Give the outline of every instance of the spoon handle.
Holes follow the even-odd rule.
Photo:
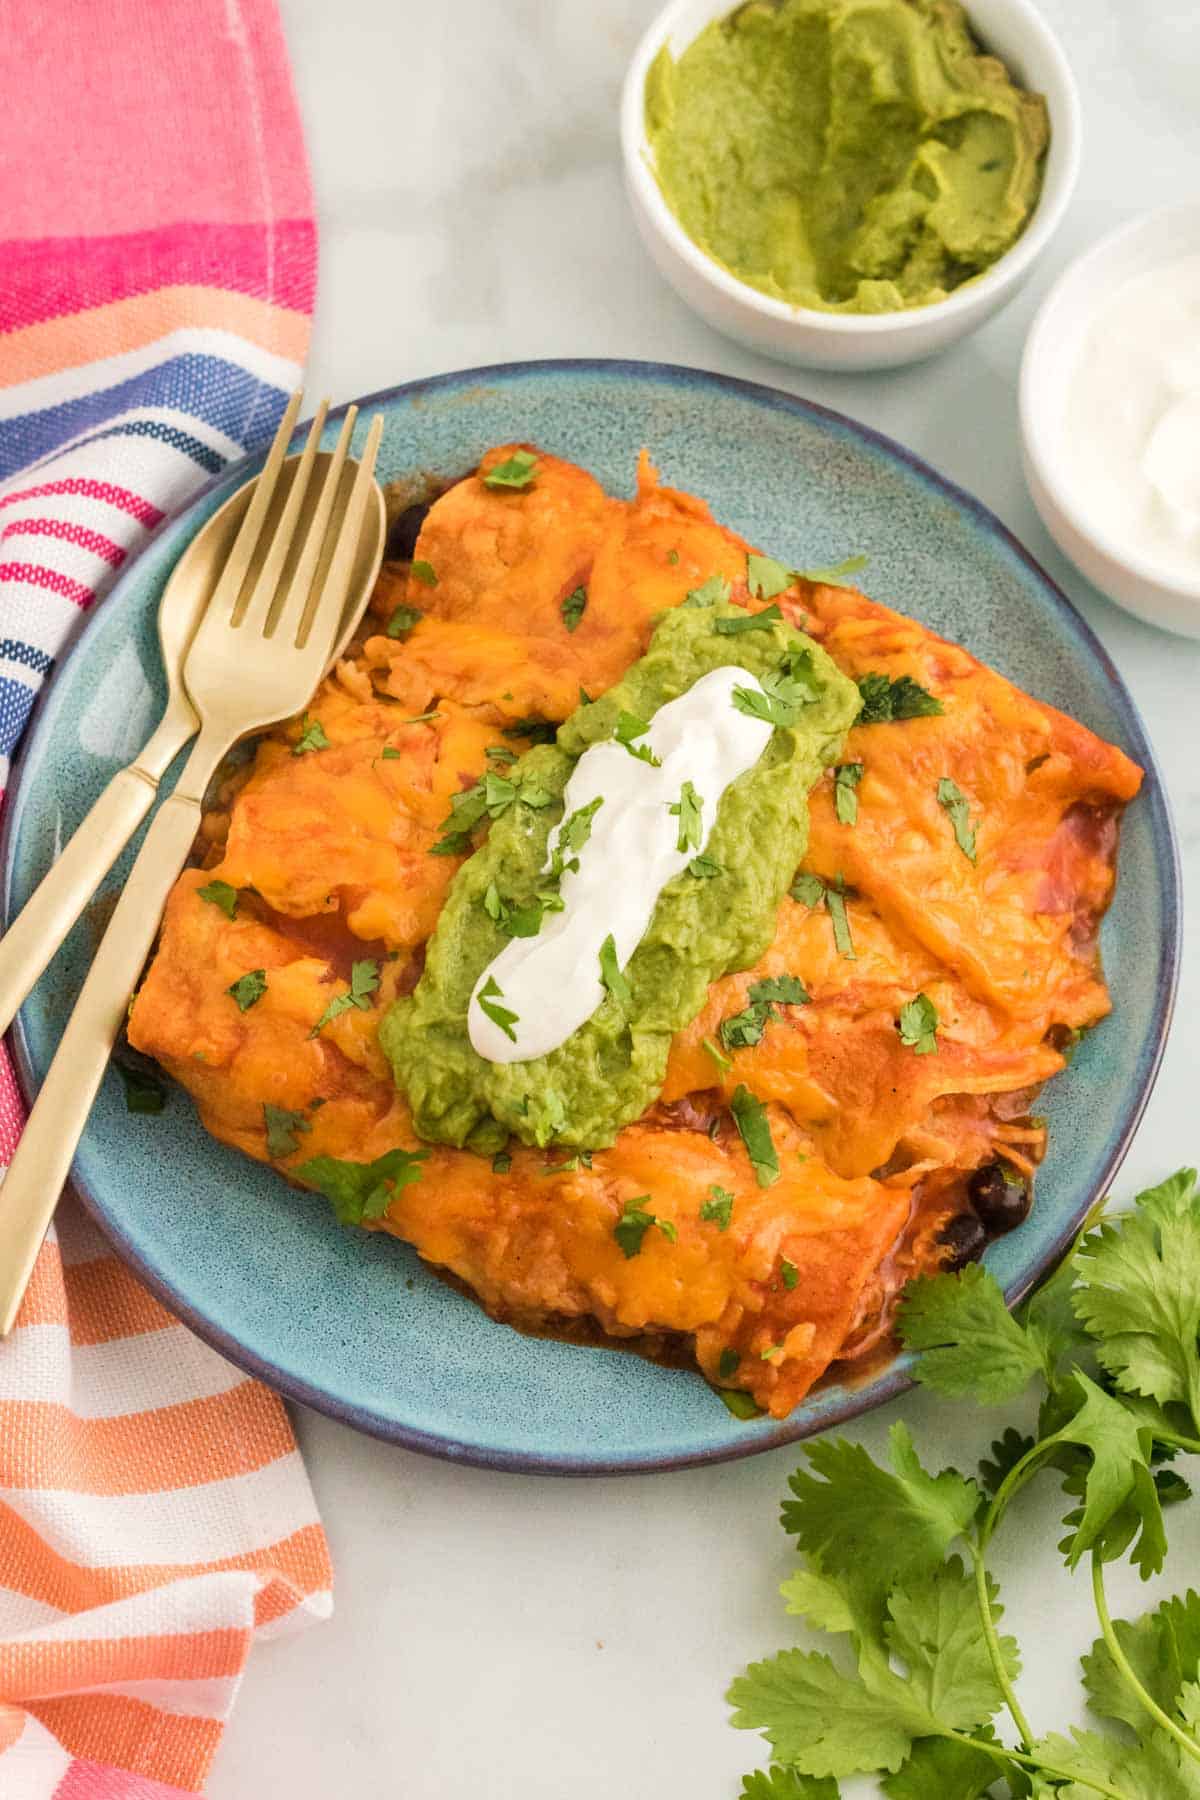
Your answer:
[[[0,1034],[7,1030],[15,1015],[104,878],[157,799],[160,777],[197,728],[190,707],[171,707],[138,758],[112,778],[0,941]]]
[[[199,739],[172,795],[160,806],[133,865],[44,1080],[0,1190],[0,1338],[10,1331],[37,1255],[127,1011],[128,1004],[156,936],[165,901],[195,839],[205,787],[228,745]]]

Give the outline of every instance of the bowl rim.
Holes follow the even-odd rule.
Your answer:
[[[616,358],[570,358],[494,364],[437,374],[375,391],[353,403],[364,410],[374,405],[417,404],[427,395],[541,375],[655,380],[678,386],[712,385],[783,412],[832,427],[899,462],[956,507],[1030,571],[1052,606],[1105,677],[1129,745],[1147,775],[1141,797],[1151,813],[1151,834],[1164,858],[1164,924],[1147,1041],[1131,1084],[1131,1101],[1105,1147],[1094,1190],[1061,1227],[1032,1265],[1004,1289],[1010,1307],[1032,1289],[1065,1253],[1087,1211],[1119,1170],[1151,1097],[1164,1054],[1174,1010],[1182,955],[1182,884],[1179,846],[1162,773],[1138,707],[1116,666],[1095,633],[1063,590],[992,510],[901,443],[846,414],[772,386],[685,365]],[[612,1456],[602,1461],[579,1456],[499,1449],[399,1423],[369,1407],[339,1398],[242,1345],[231,1333],[193,1305],[112,1216],[75,1167],[68,1183],[109,1242],[161,1303],[203,1341],[275,1391],[369,1435],[440,1459],[508,1472],[566,1476],[656,1473],[739,1460],[840,1427],[913,1388],[912,1355],[902,1351],[886,1368],[816,1419],[799,1412],[733,1442],[673,1454]],[[91,611],[39,694],[12,772],[0,827],[0,916],[10,917],[18,835],[27,800],[27,773],[39,762],[52,722],[49,705],[67,662],[96,627],[105,602]],[[105,599],[111,603],[151,548],[188,541],[202,522],[194,516],[218,489],[232,491],[265,461],[265,443],[206,482],[151,535],[122,569]],[[8,1035],[22,1098],[30,1106],[38,1088],[22,1008]],[[330,412],[330,424],[345,414],[349,401]],[[299,424],[292,442],[302,443],[307,425]]]
[[[1089,272],[1098,273],[1130,242],[1159,230],[1172,218],[1193,221],[1196,244],[1191,254],[1200,255],[1200,200],[1152,208],[1131,217],[1099,238],[1066,265],[1040,304],[1026,337],[1018,379],[1018,409],[1023,447],[1033,473],[1072,530],[1126,576],[1172,599],[1194,604],[1200,613],[1200,575],[1192,586],[1187,585],[1110,534],[1104,522],[1086,513],[1058,473],[1059,465],[1050,449],[1051,433],[1044,388],[1039,387],[1040,374],[1048,353],[1047,342],[1059,314],[1074,315],[1079,328],[1089,326],[1099,309],[1135,272],[1130,270],[1112,282],[1097,283],[1089,300],[1077,306],[1072,294]],[[1156,265],[1149,261],[1140,272],[1149,273]]]
[[[1030,221],[1015,243],[982,275],[972,278],[940,301],[878,314],[835,313],[776,300],[733,275],[696,245],[666,201],[651,168],[644,127],[644,90],[650,67],[677,20],[695,0],[669,0],[641,36],[626,71],[620,99],[620,136],[626,175],[649,225],[675,254],[723,296],[768,320],[807,332],[820,329],[836,337],[865,338],[919,334],[922,325],[968,317],[1021,279],[1057,230],[1075,190],[1081,162],[1082,112],[1077,84],[1061,42],[1031,0],[1002,0],[1020,20],[1020,29],[1036,40],[1052,67],[1062,93],[1051,119],[1051,136],[1042,189]],[[728,0],[728,11],[736,11],[736,0]]]

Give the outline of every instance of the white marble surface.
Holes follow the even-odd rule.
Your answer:
[[[1109,606],[1071,573],[1036,521],[1019,474],[1014,381],[1022,339],[1039,296],[1067,259],[1113,223],[1152,202],[1195,196],[1200,184],[1200,11],[1192,0],[1041,0],[1068,45],[1083,93],[1087,140],[1082,185],[1063,232],[1031,287],[998,320],[933,364],[878,377],[815,376],[745,354],[691,318],[652,271],[636,240],[619,181],[614,112],[622,68],[655,0],[281,0],[315,167],[323,265],[309,386],[345,398],[420,374],[509,358],[598,354],[666,359],[765,380],[838,407],[898,437],[987,501],[1065,585],[1125,669],[1166,768],[1191,882],[1200,878],[1200,644],[1163,637]],[[298,1423],[338,1570],[333,1621],[257,1651],[211,1781],[211,1800],[318,1800],[346,1796],[440,1800],[734,1800],[740,1773],[760,1762],[758,1740],[727,1727],[721,1691],[743,1662],[793,1640],[774,1592],[789,1558],[775,1515],[793,1452],[706,1471],[584,1483],[460,1470],[371,1442],[315,1415]],[[1062,1724],[1075,1700],[1074,1656],[1092,1636],[1087,1594],[1053,1566],[1055,1495],[1044,1494],[1032,1566],[1011,1539],[999,1558],[1011,1612],[1029,1654],[1023,1691],[1040,1727]],[[1124,1189],[1200,1155],[1195,1073],[1200,1060],[1200,942],[1194,920],[1175,1029],[1159,1085],[1120,1184]],[[911,1397],[898,1405],[931,1458],[972,1458],[989,1420]],[[1200,1554],[1200,1507],[1177,1519],[1167,1580],[1185,1586]],[[861,1439],[878,1447],[888,1415],[863,1423]]]

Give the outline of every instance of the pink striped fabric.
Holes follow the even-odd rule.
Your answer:
[[[314,285],[315,239],[306,164],[282,38],[271,0],[90,0],[90,5],[13,8],[0,35],[0,97],[5,111],[5,173],[0,204],[0,783],[39,689],[77,624],[148,534],[200,484],[273,430],[305,356]],[[13,1335],[0,1348],[0,1793],[4,1800],[149,1800],[201,1791],[254,1639],[328,1614],[331,1579],[327,1546],[281,1402],[201,1344],[146,1293],[68,1198],[60,1207]],[[22,1126],[22,1109],[6,1053],[0,1051],[0,1165],[6,1166]]]

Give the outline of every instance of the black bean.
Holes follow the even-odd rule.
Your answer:
[[[413,557],[420,530],[429,509],[429,503],[418,503],[405,508],[393,521],[389,530],[386,553],[389,558],[397,560],[408,560]]]
[[[1031,1195],[1024,1182],[1010,1179],[1004,1165],[997,1161],[986,1165],[973,1172],[968,1183],[968,1193],[974,1209],[987,1231],[994,1236],[1005,1233],[1022,1224],[1030,1211]]]
[[[987,1245],[987,1231],[973,1212],[965,1212],[951,1218],[939,1232],[939,1242],[948,1247],[949,1253],[941,1265],[943,1269],[951,1271],[958,1270],[979,1259]]]

